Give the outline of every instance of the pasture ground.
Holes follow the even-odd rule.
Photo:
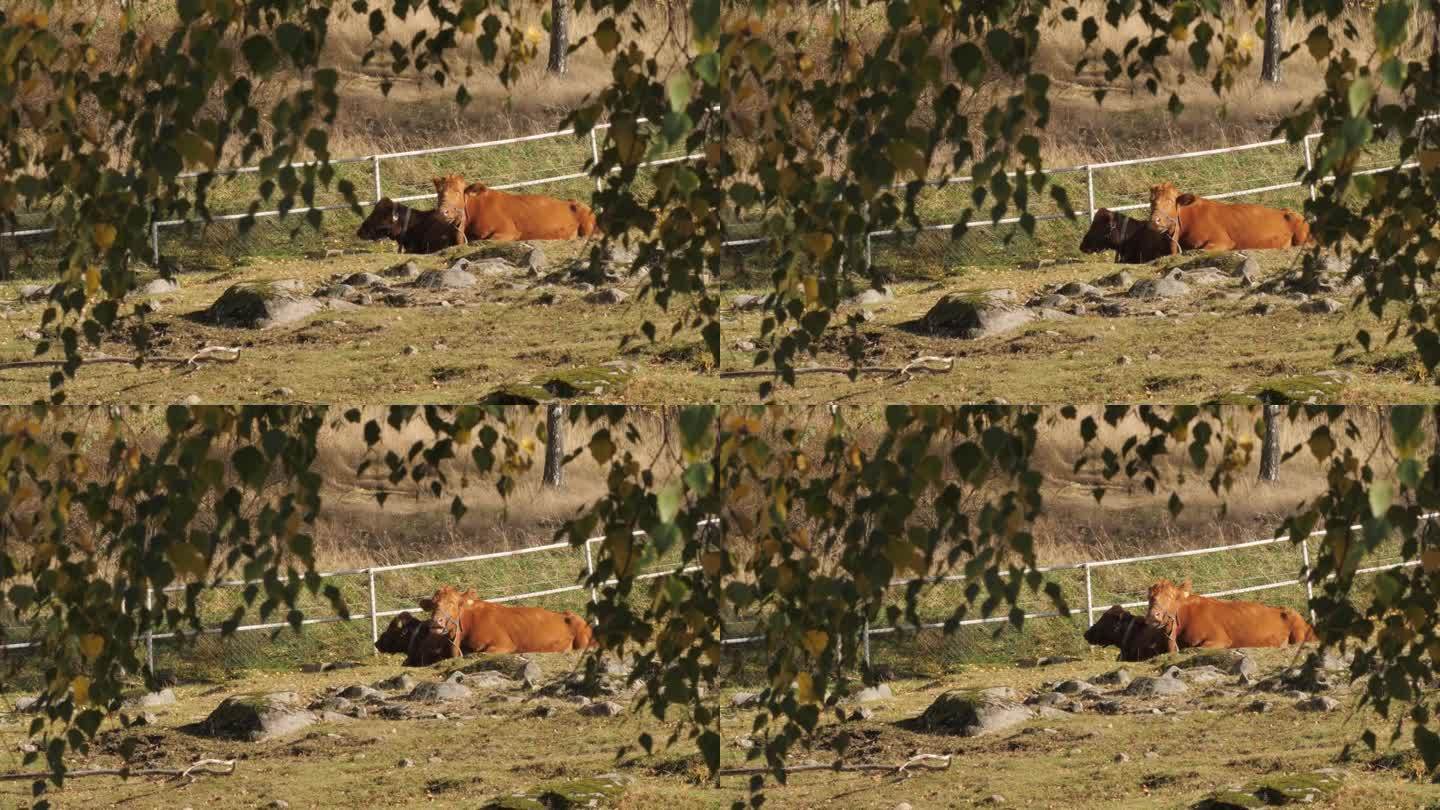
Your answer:
[[[847,763],[899,763],[916,753],[954,754],[952,768],[897,780],[884,774],[824,771],[794,774],[788,786],[770,788],[768,807],[894,807],[903,800],[915,808],[989,806],[998,794],[1007,806],[1043,808],[1186,808],[1215,790],[1255,779],[1336,767],[1343,775],[1343,787],[1334,798],[1310,806],[1372,809],[1440,807],[1440,789],[1422,780],[1412,750],[1385,747],[1387,726],[1368,711],[1353,711],[1356,693],[1342,688],[1329,693],[1341,702],[1332,712],[1300,712],[1294,699],[1237,686],[1235,677],[1170,698],[1135,700],[1118,715],[1093,711],[1034,719],[1013,728],[970,738],[931,733],[907,724],[946,689],[1009,686],[1024,694],[1045,691],[1041,684],[1098,675],[1116,668],[1112,650],[1095,649],[1081,660],[1049,666],[973,665],[922,677],[898,673],[892,698],[871,703],[872,718],[842,723],[827,718],[791,761],[833,762],[838,738],[848,739]],[[712,784],[688,742],[649,756],[615,753],[647,729],[661,739],[668,727],[648,716],[584,717],[572,703],[537,696],[518,688],[500,692],[478,688],[463,702],[415,708],[420,717],[382,720],[375,710],[363,719],[320,725],[267,742],[221,741],[198,735],[187,726],[204,719],[227,695],[292,690],[311,700],[350,684],[367,684],[403,671],[391,661],[370,660],[362,668],[317,674],[254,672],[226,681],[180,685],[176,704],[152,709],[156,720],[146,727],[106,730],[89,755],[71,759],[70,767],[118,767],[123,738],[135,737],[134,761],[165,768],[208,757],[239,759],[236,774],[180,784],[151,779],[92,778],[73,780],[51,798],[60,807],[161,807],[256,808],[282,799],[292,807],[480,806],[486,799],[548,782],[618,772],[634,779],[618,806],[626,808],[722,808],[745,795],[745,777],[726,777]],[[757,688],[743,668],[718,698],[723,710],[723,766],[745,764],[737,740],[749,733],[751,711],[728,708],[734,688]],[[2,769],[19,771],[26,716],[10,714],[0,727]],[[1261,677],[1297,661],[1297,649],[1254,651]],[[538,656],[547,680],[561,676],[579,661],[577,654]],[[9,781],[0,788],[9,806],[27,806],[29,784]],[[420,682],[442,678],[455,661],[429,669],[407,670]],[[1373,754],[1356,741],[1367,726],[1382,738],[1381,750]],[[1156,674],[1162,664],[1125,664],[1133,675]],[[1247,710],[1257,697],[1272,705],[1264,715]]]
[[[185,356],[207,345],[240,346],[240,361],[180,374],[165,366],[90,365],[67,387],[73,402],[168,402],[359,401],[452,402],[481,398],[505,387],[592,375],[617,366],[624,371],[601,390],[583,384],[558,395],[574,400],[646,404],[755,400],[757,378],[719,378],[697,329],[669,330],[690,303],[681,295],[667,312],[634,296],[635,278],[613,285],[629,298],[618,303],[593,303],[594,288],[575,283],[546,283],[546,271],[481,276],[474,288],[416,291],[402,306],[376,302],[351,310],[326,310],[290,325],[260,330],[217,326],[204,320],[203,312],[233,283],[297,279],[313,290],[356,272],[379,273],[407,257],[376,251],[325,258],[251,257],[241,266],[183,273],[179,290],[154,298],[160,310],[148,318],[157,354]],[[1228,275],[1173,299],[1130,299],[1121,288],[1106,291],[1126,309],[1119,315],[1096,308],[1058,320],[1036,320],[1001,335],[969,340],[926,331],[919,321],[941,296],[1007,289],[1023,304],[1069,282],[1092,282],[1125,268],[1137,279],[1156,278],[1175,260],[1131,267],[1065,256],[1041,262],[971,265],[939,261],[906,267],[897,276],[894,299],[871,306],[860,328],[833,327],[820,342],[817,364],[846,366],[848,342],[859,341],[865,364],[893,368],[921,355],[955,356],[953,372],[904,380],[872,373],[853,382],[838,374],[803,374],[794,388],[777,386],[780,401],[853,403],[987,401],[1062,403],[1089,401],[1249,401],[1266,388],[1303,399],[1365,404],[1433,401],[1438,394],[1407,338],[1382,339],[1402,314],[1398,306],[1383,319],[1352,308],[1353,289],[1311,296],[1264,293]],[[732,307],[735,296],[766,291],[758,270],[717,279],[722,300],[721,370],[750,370],[760,339],[760,312]],[[19,301],[20,283],[0,284],[0,360],[28,360],[34,353],[42,303]],[[23,401],[44,397],[51,368],[0,371],[0,400]],[[1255,251],[1261,283],[1296,270],[1299,251]],[[550,269],[579,255],[586,247],[578,243],[543,243]],[[421,269],[445,267],[477,249],[471,246],[413,259]],[[130,324],[111,334],[100,350],[109,355],[130,355]],[[1372,351],[1362,351],[1352,338],[1362,328],[1377,336]],[[1303,311],[1324,297],[1342,308],[1329,314]],[[660,329],[654,344],[638,336],[646,318]]]

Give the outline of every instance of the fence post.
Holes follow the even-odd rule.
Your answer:
[[[1308,549],[1308,537],[1302,539],[1301,548],[1304,565],[1303,573],[1307,597],[1307,607],[1310,616],[1312,627],[1316,621],[1316,615],[1311,603],[1313,600],[1313,587],[1310,577],[1310,557]]]
[[[594,576],[593,554],[592,553],[590,540],[586,539],[584,543],[585,558],[587,569],[588,577],[593,580]],[[594,604],[598,602],[598,592],[596,586],[592,583],[590,587],[591,603]]]
[[[381,166],[381,160],[378,154],[372,157],[372,172],[374,191],[373,201],[377,202],[381,199],[382,193]]]
[[[1089,219],[1093,224],[1096,209],[1095,204],[1094,177],[1093,165],[1087,164],[1085,168],[1086,170],[1087,193],[1089,214]]]
[[[1089,625],[1093,625],[1095,621],[1094,616],[1094,611],[1092,584],[1092,578],[1090,566],[1088,562],[1081,564],[1084,575],[1087,612],[1087,620]]]
[[[375,576],[373,568],[366,568],[367,575],[370,619],[372,632],[372,643],[378,642],[378,636],[377,597],[375,583]]]
[[[155,670],[154,651],[154,639],[153,626],[155,620],[153,614],[148,617],[146,633],[147,665],[153,674]],[[146,605],[147,613],[151,612],[153,608],[153,588],[147,584],[146,599]]]
[[[158,221],[152,221],[151,230],[151,240],[153,264],[158,268],[160,263],[159,230],[159,225]]]
[[[1310,134],[1307,134],[1302,140],[1306,168],[1307,172],[1313,171],[1313,161],[1310,143]],[[1310,197],[1312,201],[1317,200],[1317,188],[1316,183],[1312,182],[1309,185]]]
[[[873,267],[872,234],[867,232],[865,236],[865,252],[867,269]]]
[[[589,137],[592,155],[592,167],[598,167],[599,155],[598,141],[595,128],[592,127],[589,133]],[[603,191],[603,183],[601,178],[597,175],[595,179],[596,193]]]
[[[865,619],[862,631],[863,645],[863,657],[866,668],[871,668],[870,622],[867,615]]]

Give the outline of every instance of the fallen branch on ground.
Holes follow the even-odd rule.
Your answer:
[[[909,768],[917,768],[928,770],[946,770],[950,767],[952,759],[951,755],[919,754],[901,764],[819,764],[786,766],[782,770],[787,774],[805,771],[822,771],[886,772],[904,776]],[[764,766],[722,769],[718,772],[719,776],[757,775],[773,772],[771,768]],[[934,764],[937,760],[944,764]]]
[[[237,760],[204,759],[198,761],[183,769],[167,768],[117,768],[70,770],[65,773],[66,779],[94,776],[112,775],[129,777],[142,776],[166,776],[174,778],[193,778],[204,775],[226,776],[235,773]],[[12,781],[46,779],[50,776],[50,772],[19,772],[17,773],[0,773],[0,781]]]
[[[954,357],[921,356],[901,367],[860,366],[856,368],[841,366],[813,366],[793,369],[795,374],[831,373],[849,375],[852,370],[862,374],[869,373],[907,377],[917,374],[943,374],[952,371],[954,366]],[[717,375],[722,378],[777,376],[776,370],[757,370],[722,371]]]
[[[152,355],[141,358],[131,358],[102,355],[80,359],[81,365],[110,364],[122,364],[135,365],[138,359],[150,364],[185,366],[189,368],[197,368],[201,362],[236,362],[239,356],[240,348],[212,346],[202,349],[187,357],[176,357]],[[0,363],[0,370],[63,366],[68,361],[55,359],[31,360]]]

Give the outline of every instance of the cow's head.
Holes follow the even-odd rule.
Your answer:
[[[1124,630],[1135,617],[1119,605],[1114,605],[1105,612],[1084,634],[1084,638],[1089,644],[1102,645],[1118,645],[1124,636]]]
[[[403,612],[393,618],[385,630],[379,637],[375,643],[376,650],[383,653],[408,653],[412,638],[417,630],[423,624],[420,620],[408,612]]]
[[[459,174],[432,178],[437,194],[436,211],[445,219],[453,224],[463,224],[465,220],[465,205],[466,191],[464,179]]]
[[[1149,600],[1147,618],[1169,628],[1175,624],[1181,604],[1191,596],[1191,583],[1188,578],[1181,586],[1162,578],[1149,588]]]
[[[361,224],[356,234],[358,238],[377,240],[397,237],[401,229],[400,218],[404,207],[397,204],[387,197],[379,200],[370,214]]]
[[[1158,230],[1164,233],[1170,233],[1178,228],[1181,207],[1193,204],[1197,198],[1193,194],[1180,192],[1173,184],[1166,182],[1152,186],[1150,190],[1150,223]]]
[[[440,586],[433,596],[420,599],[418,605],[431,614],[428,623],[430,634],[447,637],[457,650],[456,655],[464,632],[464,613],[479,601],[473,589],[462,592],[450,585]]]
[[[1085,253],[1095,253],[1119,247],[1122,242],[1114,238],[1116,221],[1126,219],[1123,215],[1118,215],[1102,207],[1095,212],[1094,219],[1089,229],[1082,240],[1080,250]]]

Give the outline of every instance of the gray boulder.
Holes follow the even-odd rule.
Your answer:
[[[1016,702],[986,695],[970,690],[951,690],[940,695],[924,712],[919,719],[919,725],[928,731],[973,736],[999,731],[1020,724],[1032,718],[1032,711]]]
[[[1134,283],[1125,294],[1131,298],[1149,299],[1177,297],[1185,295],[1190,291],[1189,285],[1170,275],[1152,279],[1143,279]]]
[[[1082,680],[1074,679],[1061,682],[1054,687],[1054,691],[1063,694],[1070,695],[1091,693],[1098,691],[1095,686]]]
[[[479,689],[512,689],[520,686],[516,681],[497,672],[491,671],[484,671],[465,676],[463,682],[469,687]]]
[[[200,725],[203,733],[217,738],[246,740],[254,742],[291,734],[316,722],[318,718],[315,714],[299,705],[299,698],[293,691],[267,694],[244,694],[226,698]]]
[[[53,285],[45,285],[27,284],[20,286],[17,290],[17,298],[24,301],[34,301],[43,300],[49,297]]]
[[[745,294],[741,294],[733,297],[732,302],[733,307],[738,311],[743,311],[757,309],[763,304],[764,296]]]
[[[422,271],[410,285],[422,289],[460,289],[472,287],[477,283],[476,276],[457,266],[446,269],[433,269]]]
[[[1037,318],[1035,310],[1013,306],[994,296],[950,293],[941,297],[923,317],[921,322],[926,331],[966,339],[979,339],[1009,332]]]
[[[856,700],[863,703],[890,699],[894,696],[891,688],[888,684],[882,683],[875,686],[865,688],[855,695]]]
[[[1144,676],[1135,678],[1124,690],[1124,694],[1139,697],[1158,697],[1178,695],[1187,691],[1188,687],[1184,682],[1170,675],[1166,675],[1158,677]]]
[[[382,277],[368,272],[360,272],[351,274],[343,279],[341,283],[356,288],[368,287],[386,284],[386,280]],[[413,262],[406,265],[402,265],[399,267],[413,266]]]
[[[579,712],[582,716],[597,717],[610,717],[622,715],[624,711],[623,706],[613,701],[599,701],[580,707]]]
[[[881,289],[866,289],[849,299],[850,304],[861,306],[870,306],[890,302],[895,299],[895,291],[890,285],[886,285]]]
[[[158,278],[152,280],[141,287],[138,291],[141,295],[161,295],[171,293],[177,291],[180,286],[178,281],[174,279]]]
[[[130,706],[142,708],[150,708],[176,704],[176,696],[171,688],[164,688],[157,692],[151,692],[140,695],[127,702]]]
[[[1133,285],[1135,280],[1133,275],[1129,271],[1121,270],[1095,280],[1094,284],[1100,287],[1124,288],[1128,288]]]
[[[417,278],[422,274],[417,263],[413,261],[408,261],[391,267],[381,272],[382,277],[404,280],[413,280]]]
[[[462,684],[448,682],[424,683],[416,685],[406,697],[410,700],[433,703],[438,702],[449,702],[469,698],[472,694],[471,690]]]
[[[376,682],[372,685],[374,689],[378,690],[393,691],[403,691],[407,692],[411,690],[415,687],[416,683],[415,679],[407,673],[402,673],[391,678]]]
[[[1070,282],[1063,285],[1056,290],[1057,294],[1073,298],[1102,296],[1105,294],[1103,290],[1096,286],[1083,282]]]
[[[1343,311],[1343,306],[1338,302],[1329,298],[1320,298],[1307,301],[1299,305],[1298,310],[1303,313],[1310,314],[1334,314]]]
[[[627,300],[629,296],[625,291],[612,287],[606,287],[587,294],[583,296],[583,300],[588,303],[597,304],[617,304],[622,303]]]
[[[305,283],[293,279],[271,282],[242,282],[228,287],[206,312],[207,318],[218,325],[254,329],[265,329],[297,322],[325,308],[325,303],[307,295]]]
[[[352,700],[383,700],[387,698],[383,693],[373,688],[358,684],[354,684],[346,687],[336,694],[340,697]]]
[[[1311,712],[1329,712],[1334,710],[1340,706],[1339,701],[1331,697],[1320,695],[1316,695],[1299,701],[1295,704],[1295,708],[1300,711]]]
[[[1120,668],[1095,677],[1091,679],[1092,684],[1108,686],[1124,687],[1129,685],[1132,681],[1133,677],[1128,669]]]

